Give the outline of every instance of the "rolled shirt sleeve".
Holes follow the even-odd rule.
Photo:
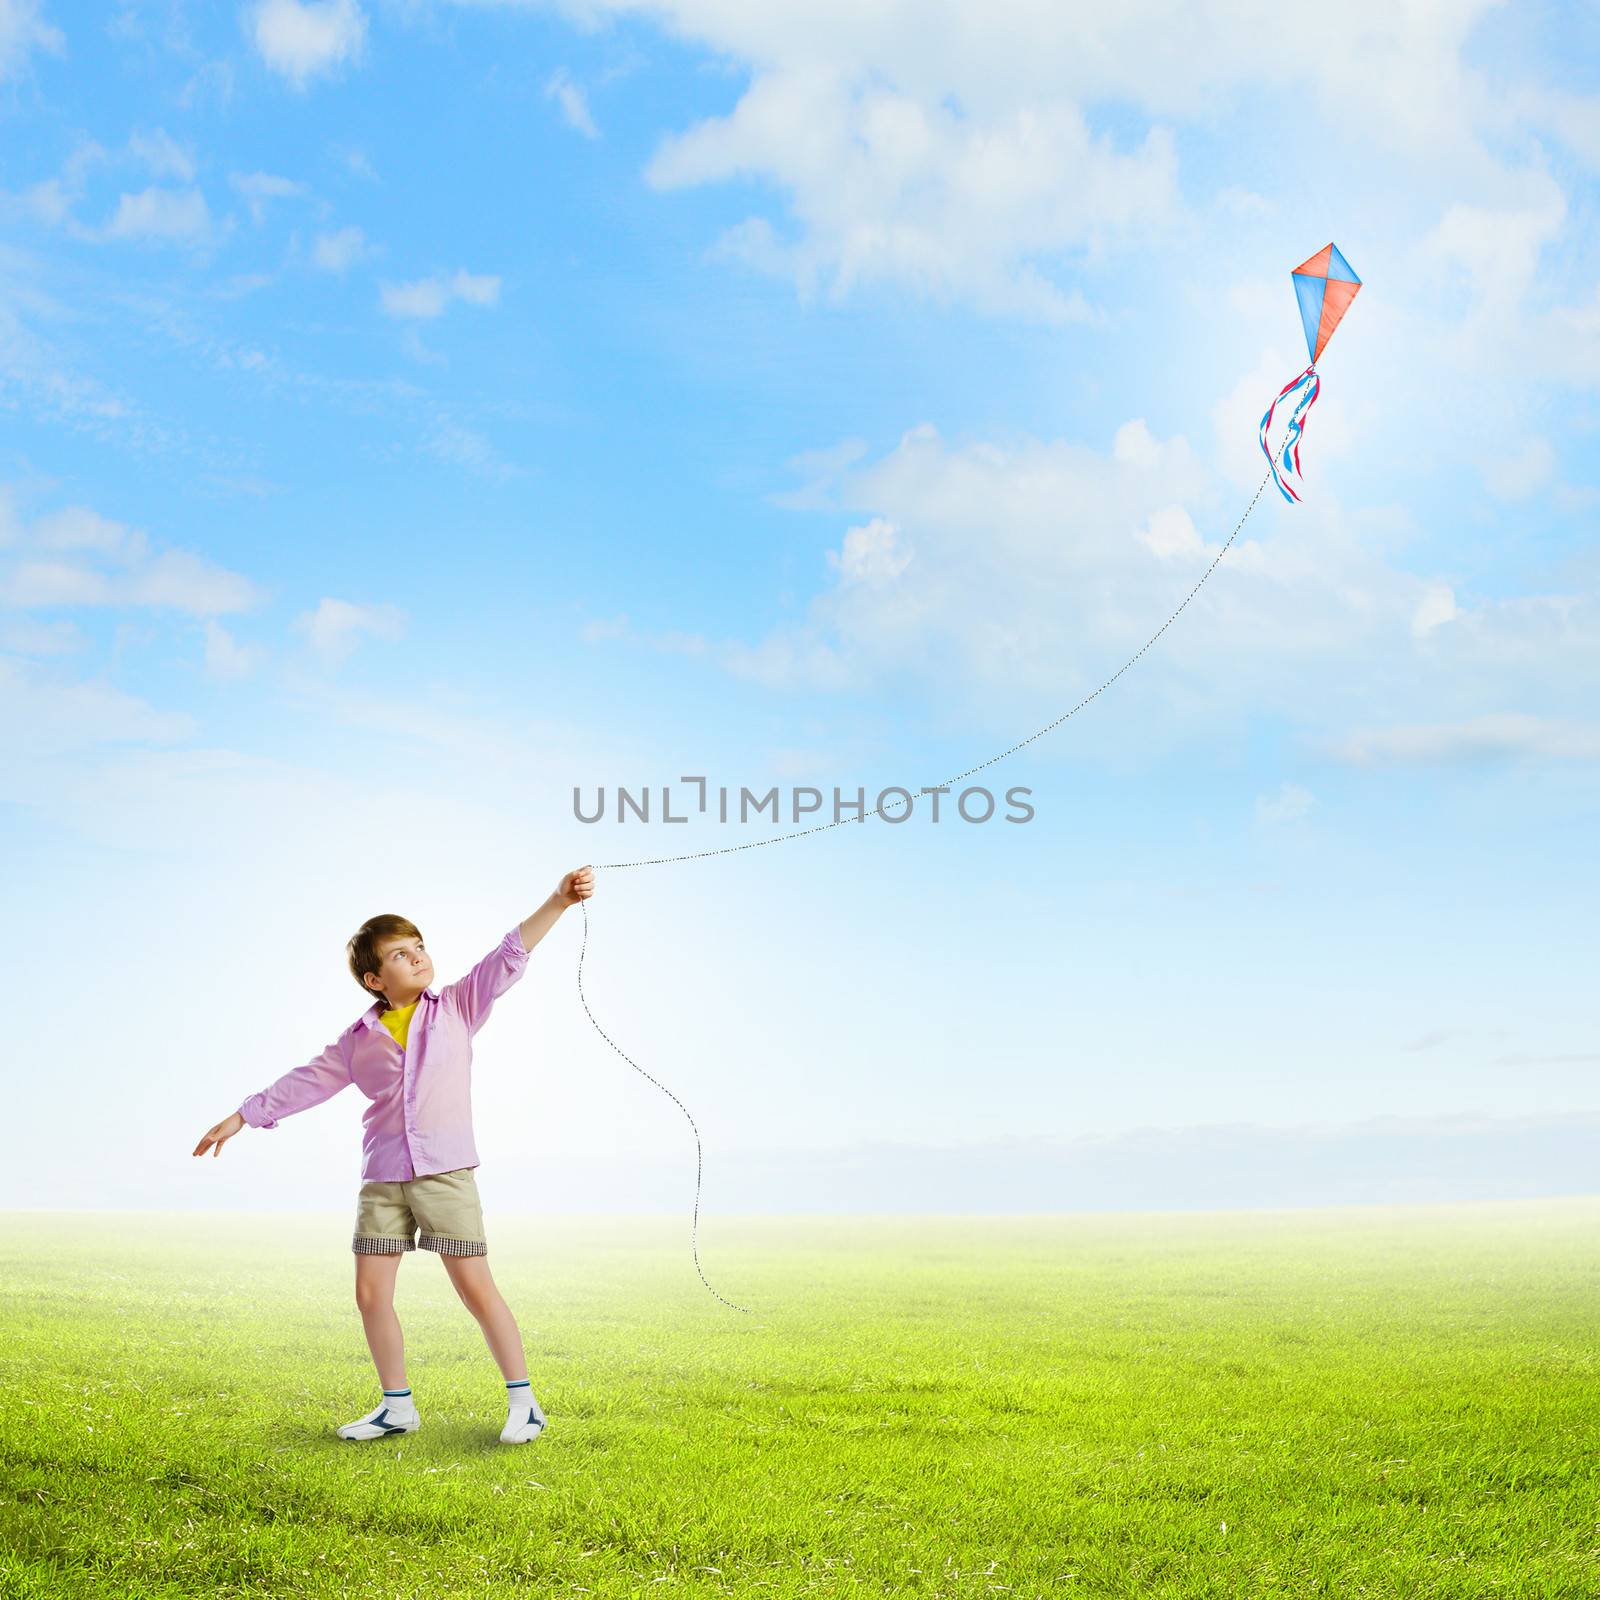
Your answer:
[[[494,1001],[523,976],[530,955],[521,942],[520,923],[513,927],[494,949],[474,966],[468,974],[445,988],[441,996],[451,1002],[466,1022],[470,1034],[475,1034],[490,1014]]]
[[[265,1089],[249,1097],[236,1109],[249,1127],[274,1128],[280,1119],[323,1103],[353,1081],[346,1049],[346,1035],[342,1035],[313,1060],[286,1073]]]

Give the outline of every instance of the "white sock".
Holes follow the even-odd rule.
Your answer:
[[[522,1444],[541,1436],[548,1422],[533,1395],[528,1379],[508,1381],[506,1385],[508,1404],[508,1418],[500,1436],[501,1443]]]
[[[394,1420],[404,1420],[416,1412],[412,1390],[408,1388],[393,1390],[384,1389],[382,1404],[379,1409],[386,1409]]]

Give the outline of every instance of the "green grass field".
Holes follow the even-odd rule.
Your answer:
[[[419,1252],[403,1263],[397,1298],[423,1430],[399,1443],[342,1443],[331,1430],[376,1403],[376,1385],[352,1297],[348,1217],[9,1213],[0,1219],[0,1593],[5,1596],[661,1594],[1260,1597],[1600,1596],[1599,1198],[1479,1206],[1036,1218],[701,1219],[700,1262],[726,1308],[698,1280],[684,1219],[490,1219],[491,1264],[520,1322],[548,1431],[530,1446],[502,1446],[503,1381],[437,1259]]]

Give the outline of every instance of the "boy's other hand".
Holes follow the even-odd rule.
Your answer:
[[[592,866],[586,866],[563,875],[556,891],[556,897],[564,907],[576,904],[592,895],[594,891],[594,875]]]
[[[236,1111],[212,1127],[201,1139],[192,1153],[196,1157],[202,1155],[210,1148],[214,1156],[220,1154],[221,1147],[231,1137],[243,1129],[246,1125],[241,1115]]]

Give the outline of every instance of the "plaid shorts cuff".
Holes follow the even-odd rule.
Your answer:
[[[366,1236],[358,1234],[353,1236],[352,1248],[355,1253],[376,1255],[396,1254],[416,1249],[413,1239],[384,1236]]]
[[[487,1252],[486,1242],[479,1240],[463,1240],[441,1236],[424,1232],[420,1236],[418,1242],[420,1248],[451,1256],[484,1256]]]

